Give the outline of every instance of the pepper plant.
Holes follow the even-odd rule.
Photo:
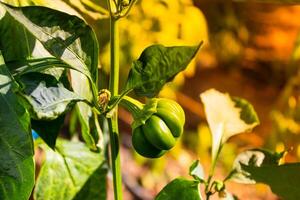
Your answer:
[[[177,140],[183,132],[185,117],[180,105],[169,99],[155,98],[162,87],[187,66],[196,54],[202,43],[194,46],[181,46],[167,47],[157,44],[147,47],[132,64],[125,87],[119,90],[119,37],[118,24],[130,11],[136,0],[107,0],[110,17],[110,66],[109,89],[98,85],[98,43],[92,29],[81,18],[48,8],[38,6],[16,7],[0,2],[0,151],[0,200],[26,200],[30,198],[34,186],[33,198],[37,200],[106,199],[106,178],[108,167],[113,176],[114,199],[122,200],[122,182],[120,160],[120,139],[118,127],[118,106],[122,106],[132,113],[134,120],[132,127],[132,138],[133,148],[141,155],[148,158],[156,158],[162,156],[175,145]],[[221,198],[233,199],[235,197],[226,191],[226,182],[231,179],[244,183],[262,182],[268,184],[274,192],[285,199],[300,199],[299,189],[295,186],[299,185],[299,163],[282,164],[281,160],[286,152],[274,153],[258,149],[252,149],[238,155],[232,170],[224,180],[215,180],[214,173],[219,155],[225,142],[232,136],[252,129],[260,122],[253,108],[246,100],[230,97],[214,90],[209,90],[201,95],[213,138],[212,149],[212,167],[206,177],[199,161],[192,164],[189,172],[193,179],[177,178],[170,183],[156,196],[156,200],[178,199],[187,200],[208,199],[217,192]],[[66,114],[71,111],[76,114],[81,128],[81,136],[85,143],[57,138],[59,130],[64,122]],[[44,150],[46,157],[35,183],[34,146],[38,146]],[[145,104],[128,96],[133,91],[137,96],[148,98]],[[41,138],[34,142],[31,133],[33,128]],[[108,136],[110,149],[108,157],[106,151],[107,143],[105,137]],[[109,130],[107,134],[104,122],[107,121]]]
[[[150,158],[161,156],[175,145],[176,141],[182,133],[185,119],[184,113],[180,105],[171,100],[155,98],[162,87],[181,71],[185,69],[196,54],[202,43],[194,46],[178,46],[168,47],[158,44],[147,47],[132,64],[125,87],[119,90],[119,34],[118,25],[120,20],[128,15],[137,0],[108,0],[107,4],[110,15],[110,67],[109,88],[105,89],[102,85],[98,86],[98,43],[92,29],[80,18],[49,8],[38,6],[16,7],[0,2],[0,90],[1,94],[0,123],[0,148],[2,152],[0,159],[0,199],[7,200],[25,200],[30,198],[34,186],[33,199],[106,199],[106,175],[108,165],[113,177],[114,198],[118,200],[122,200],[122,184],[120,160],[120,140],[118,126],[118,105],[123,106],[131,112],[135,120],[132,125],[133,131],[133,147],[141,155]],[[77,141],[68,141],[57,137],[66,115],[71,110],[75,112],[80,123],[82,138],[86,144]],[[46,157],[35,184],[34,144],[45,151]],[[108,124],[110,155],[106,157],[106,132],[102,122],[106,120]],[[149,98],[145,105],[127,95],[132,91],[136,92],[136,96]],[[31,134],[33,128],[43,140],[33,141]]]

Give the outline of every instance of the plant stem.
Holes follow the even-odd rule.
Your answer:
[[[219,157],[222,147],[222,144],[220,144],[219,148],[215,157],[215,158],[212,159],[212,165],[210,169],[209,174],[207,181],[207,183],[205,189],[206,196],[206,200],[209,200],[211,195],[213,194],[212,191],[211,192],[214,183],[211,183],[214,173],[216,166],[217,161]]]
[[[209,200],[211,195],[209,192],[207,195],[206,193],[206,200]]]
[[[111,118],[108,118],[109,129],[110,135],[111,157],[111,163],[112,167],[113,179],[114,194],[115,200],[122,200],[122,180],[120,162],[120,146],[119,141],[118,118],[118,111],[116,106],[114,113]],[[111,16],[110,19],[110,48],[111,58],[110,62],[111,66],[109,88],[112,96],[118,96],[119,82],[119,39],[118,24],[118,20]]]
[[[144,104],[143,104],[140,102],[139,101],[127,96],[124,96],[122,100],[120,102],[120,106],[122,106],[130,112],[135,120],[139,118],[140,116],[140,114],[143,108]]]

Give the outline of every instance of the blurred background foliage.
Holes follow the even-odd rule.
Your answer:
[[[300,7],[292,4],[268,3],[262,3],[253,1],[209,0],[140,0],[126,20],[122,20],[120,27],[122,52],[121,57],[122,74],[124,78],[120,84],[124,83],[131,62],[138,57],[141,51],[147,46],[154,43],[161,43],[165,45],[194,45],[204,39],[205,45],[196,58],[184,72],[175,77],[174,81],[163,89],[160,96],[176,99],[185,109],[187,116],[186,130],[184,136],[177,146],[166,156],[157,160],[150,161],[142,158],[133,152],[134,160],[146,171],[142,172],[143,176],[135,174],[140,185],[152,191],[156,191],[171,179],[177,176],[186,174],[188,165],[193,159],[198,158],[204,163],[205,167],[209,166],[211,142],[210,133],[206,123],[202,106],[199,100],[199,94],[203,91],[212,87],[225,92],[248,99],[254,106],[261,120],[261,125],[251,133],[242,134],[232,139],[225,146],[220,160],[219,171],[220,178],[230,170],[233,161],[237,153],[247,148],[259,147],[268,148],[274,151],[281,151],[286,148],[291,150],[285,160],[289,161],[298,161],[300,157],[299,135],[300,131],[300,114],[299,93],[300,75],[299,71],[300,47],[300,38],[299,34],[300,26]],[[109,73],[108,30],[108,21],[88,14],[73,3],[72,6],[84,15],[97,31],[102,52],[100,59],[102,72]],[[238,190],[239,186],[233,185],[235,191],[241,199],[270,199],[275,198],[265,186],[259,185]],[[130,116],[126,111],[121,111],[120,117],[124,133],[131,133],[128,127]],[[124,134],[123,139],[130,145],[130,134]],[[88,10],[93,10],[82,0],[81,4]]]
[[[127,74],[132,61],[138,58],[144,48],[154,43],[160,43],[164,45],[197,45],[202,39],[205,44],[196,58],[185,71],[176,76],[173,82],[169,84],[161,91],[160,96],[176,99],[185,109],[187,119],[184,136],[177,145],[168,155],[156,160],[143,159],[130,149],[130,131],[131,115],[124,110],[120,110],[120,121],[123,145],[122,154],[125,184],[131,196],[126,198],[148,199],[171,179],[179,175],[186,175],[190,164],[199,157],[206,170],[209,166],[211,142],[210,132],[207,126],[199,94],[209,88],[214,88],[232,95],[245,98],[252,103],[260,118],[261,124],[253,133],[244,133],[233,138],[225,146],[222,154],[218,172],[221,178],[229,170],[236,154],[246,148],[261,147],[276,151],[291,150],[285,161],[299,161],[300,155],[300,73],[299,69],[300,63],[300,6],[291,4],[271,3],[262,3],[258,1],[203,0],[139,0],[128,17],[120,21],[121,63],[121,89],[126,80]],[[107,88],[109,68],[109,22],[106,1],[86,0],[18,0],[6,0],[6,2],[16,5],[43,5],[64,11],[84,18],[96,31],[100,45],[100,88]],[[233,184],[233,188],[240,199],[275,199],[266,187],[259,185],[240,190]],[[73,134],[77,132],[75,115],[71,114],[62,130],[63,134]],[[141,186],[147,189],[140,193],[135,190]]]

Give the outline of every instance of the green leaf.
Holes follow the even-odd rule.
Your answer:
[[[231,97],[231,100],[235,103],[235,107],[239,108],[240,110],[240,119],[244,121],[246,124],[250,125],[254,124],[258,124],[260,123],[257,115],[252,105],[246,100],[241,98],[235,97]]]
[[[54,148],[56,139],[59,133],[59,131],[64,121],[64,114],[70,110],[76,102],[82,101],[88,103],[87,100],[67,89],[68,83],[64,68],[48,68],[48,66],[60,66],[61,63],[57,59],[47,58],[31,60],[30,62],[22,62],[14,63],[14,66],[18,66],[15,71],[17,75],[16,77],[23,87],[22,95],[30,105],[32,115],[30,116],[35,119],[37,119],[32,121],[32,126],[46,143],[47,143],[49,147]]]
[[[67,69],[75,69],[70,66],[54,57],[46,57],[44,58],[39,58],[22,60],[12,61],[6,62],[7,65],[9,69],[12,73],[14,77],[21,76],[28,73],[37,72],[51,75],[54,76],[58,81],[63,74],[66,68]]]
[[[199,182],[194,180],[188,180],[181,178],[177,178],[164,187],[159,193],[156,197],[155,200],[173,200],[177,199],[184,200],[200,200],[202,199],[200,193],[198,189]]]
[[[98,48],[95,34],[89,26],[85,24],[85,22],[77,17],[58,11],[44,7],[32,6],[17,8],[1,3],[1,5],[10,16],[25,29],[37,39],[50,54],[78,70],[86,73],[83,74],[90,74],[94,82],[97,78],[98,60]],[[13,31],[11,28],[5,31]]]
[[[76,107],[78,112],[77,111],[81,124],[82,133],[84,139],[91,149],[96,150],[96,146],[101,130],[98,129],[96,125],[95,115],[93,115],[92,110],[86,103],[90,103],[87,100],[72,92],[65,88],[61,81],[64,77],[63,72],[65,68],[70,68],[69,66],[54,58],[44,58],[27,61],[13,62],[8,64],[15,66],[14,72],[15,72],[17,78],[22,84],[25,89],[25,93],[24,95],[33,108],[33,117],[36,119],[43,119],[43,121],[32,125],[38,124],[42,124],[41,127],[42,131],[38,132],[47,144],[52,148],[55,144],[55,140],[58,134],[55,130],[59,130],[60,125],[55,122],[47,122],[44,120],[51,120],[55,119],[62,114],[68,111],[72,107],[74,103],[78,102]],[[78,77],[75,79],[74,84],[79,84],[76,87],[86,91],[85,98],[92,99],[92,95],[88,87],[84,87],[90,83],[81,84],[88,79],[82,74],[77,72]],[[47,124],[53,128],[44,130],[43,127],[48,125]],[[47,99],[54,102],[48,105]],[[40,99],[45,103],[41,104]],[[81,104],[79,101],[86,102]],[[84,81],[80,81],[83,77]],[[47,98],[43,97],[47,94]],[[51,104],[51,107],[47,106]],[[57,68],[52,68],[54,66]]]
[[[44,146],[43,148],[46,152],[46,159],[42,167],[39,175],[34,193],[34,198],[37,200],[54,200],[59,199],[68,200],[79,199],[84,196],[84,199],[94,200],[106,199],[106,184],[105,179],[107,170],[103,154],[101,153],[91,152],[83,143],[77,142],[70,142],[63,140],[57,140],[56,151],[53,150]]]
[[[43,7],[31,6],[27,7],[17,8],[0,3],[0,16],[4,15],[0,22],[0,33],[2,37],[0,39],[0,49],[5,50],[5,57],[6,61],[25,60],[25,64],[30,59],[55,57],[58,60],[63,62],[58,63],[59,67],[66,67],[66,64],[72,68],[70,75],[72,89],[80,96],[91,102],[97,107],[97,86],[98,64],[98,45],[95,34],[91,28],[82,20],[77,17],[58,11]],[[81,124],[83,137],[91,149],[95,149],[99,132],[95,132],[90,126],[96,126],[94,120],[94,116],[90,107],[83,103],[78,103],[79,116]],[[14,48],[14,38],[20,38],[22,52],[14,52],[19,48]],[[56,67],[56,65],[49,65],[52,63],[43,63],[44,67]],[[36,68],[36,65],[31,66]]]
[[[107,170],[105,167],[99,167],[89,178],[88,180],[78,193],[76,195],[74,198],[74,200],[82,200],[86,199],[91,200],[105,200],[107,195],[106,194],[106,188],[107,187],[103,186],[106,182],[106,178]],[[101,184],[102,182],[102,186]],[[100,188],[99,186],[100,184]]]
[[[78,102],[76,106],[76,112],[78,116],[79,121],[81,125],[81,130],[82,136],[84,140],[89,147],[90,149],[95,150],[97,149],[97,143],[99,138],[99,134],[101,134],[101,131],[97,128],[96,120],[97,116],[87,104],[82,102]],[[88,82],[85,76],[73,70],[72,87],[76,89],[77,93],[82,94],[88,99],[92,99],[93,97],[92,93],[87,86]]]
[[[30,103],[32,112],[31,117],[37,120],[53,120],[68,111],[74,106],[76,102],[80,101],[84,101],[85,99],[81,97],[69,90],[65,88],[65,87],[62,83],[57,81],[54,77],[49,75],[38,73],[31,73],[22,76],[19,81],[23,86],[23,97]]]
[[[243,152],[238,155],[235,160],[233,165],[233,169],[235,172],[231,177],[235,182],[247,184],[253,184],[256,182],[255,181],[249,178],[249,173],[245,171],[243,171],[242,165],[259,167],[267,165],[273,165],[277,166],[279,163],[280,159],[284,156],[285,152],[279,153],[272,153],[268,151],[260,149],[252,149]]]
[[[36,40],[31,34],[18,23],[7,13],[5,8],[3,7],[1,1],[0,10],[0,48],[2,52],[4,58],[6,62],[7,62],[24,59],[31,57],[34,57],[36,51],[33,49],[37,49],[39,48],[35,48]],[[16,38],[18,38],[18,48],[15,48],[16,42]],[[40,42],[38,46],[42,47],[41,43]],[[43,52],[48,52],[44,50],[44,48],[43,47]]]
[[[300,182],[300,163],[289,163],[291,164],[278,165],[280,166],[274,165],[252,166],[242,165],[242,169],[248,173],[248,178],[253,180],[258,183],[264,183],[270,186],[271,190],[280,197],[285,200],[293,200],[300,199],[300,192],[299,188]]]
[[[257,149],[253,149],[244,152],[238,155],[234,163],[234,168],[236,172],[233,177],[232,177],[234,181],[241,183],[253,184],[256,183],[264,183],[270,186],[273,192],[278,195],[283,199],[287,200],[291,200],[300,199],[300,192],[298,187],[300,184],[300,163],[291,163],[279,165],[280,159],[284,156],[286,152],[276,153],[272,153],[265,150]]]
[[[28,31],[20,24],[15,21],[10,15],[6,14],[6,10],[1,11],[0,7],[0,20],[2,14],[5,15],[5,20],[0,21],[0,35],[2,36],[0,39],[0,45],[2,50],[6,50],[3,52],[6,63],[13,60],[21,60],[29,58],[38,58],[50,56],[50,54],[45,49],[39,41],[35,39],[33,35]],[[73,15],[80,16],[78,13],[64,2],[60,0],[56,0],[55,2],[51,0],[23,0],[19,1],[11,0],[2,0],[3,4],[4,2],[13,6],[26,6],[39,5],[48,7],[56,9]],[[14,48],[15,46],[15,38],[18,38],[18,48]]]
[[[28,200],[30,196],[33,189],[35,180],[34,181],[35,173],[34,161],[33,157],[28,157],[22,161],[18,161],[18,162],[11,161],[11,163],[10,164],[8,160],[6,160],[2,162],[2,158],[0,159],[2,167],[8,168],[8,170],[1,171],[3,170],[1,168],[0,175],[1,179],[0,180],[0,187],[1,185],[0,194],[0,199],[3,200]]]
[[[126,86],[126,91],[133,89],[137,96],[155,97],[165,84],[174,78],[176,74],[185,69],[189,63],[195,56],[202,43],[197,46],[193,46],[191,47],[185,46],[169,47],[165,47],[161,45],[153,45],[145,49],[141,55],[138,60],[134,61],[134,62],[130,71]]]
[[[190,167],[189,171],[189,175],[193,177],[194,179],[199,181],[202,182],[206,182],[204,181],[205,177],[203,168],[199,160],[196,160]]]
[[[5,12],[5,17],[1,20],[0,27],[0,32],[3,36],[0,45],[1,49],[5,52],[4,59],[8,62],[16,60],[27,60],[27,58],[43,58],[52,56],[62,61],[81,73],[85,74],[86,78],[89,80],[91,88],[90,89],[94,95],[94,100],[96,100],[97,94],[97,90],[95,84],[97,80],[98,60],[98,46],[95,34],[89,26],[82,20],[78,18],[59,11],[57,11],[44,7],[33,6],[18,8],[6,5],[0,2],[0,4]],[[23,51],[19,53],[12,47],[14,43],[10,40],[17,37],[16,33],[27,42],[19,47],[24,48]],[[7,40],[12,42],[7,46]],[[76,88],[72,88],[76,91]]]
[[[43,140],[50,148],[54,149],[56,142],[56,140],[60,131],[60,130],[64,123],[65,115],[61,115],[56,119],[51,121],[39,120],[33,120],[31,121],[32,125],[32,129],[34,129]]]
[[[259,121],[256,113],[250,103],[243,99],[234,97],[235,98],[230,97],[228,93],[222,93],[214,89],[210,89],[202,93],[200,97],[204,105],[206,115],[210,130],[211,130],[213,143],[212,146],[212,157],[214,161],[219,151],[221,146],[231,137],[240,133],[250,131],[259,124]]]
[[[1,150],[0,159],[0,200],[27,200],[31,193],[34,183],[34,172],[33,151],[33,147],[30,126],[30,118],[28,113],[19,102],[17,97],[14,92],[18,90],[18,86],[11,76],[5,64],[0,50],[0,126],[0,152]]]

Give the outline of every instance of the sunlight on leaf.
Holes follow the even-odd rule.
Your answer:
[[[57,118],[62,114],[70,110],[75,103],[79,101],[84,101],[85,99],[64,87],[62,83],[55,80],[55,77],[49,75],[38,73],[29,73],[31,74],[24,75],[19,79],[24,86],[24,88],[22,96],[29,102],[32,108],[32,113],[31,117],[37,119],[49,120],[53,120]]]
[[[259,124],[258,118],[252,106],[246,100],[238,98],[231,98],[228,94],[220,92],[214,89],[210,89],[201,94],[200,97],[203,103],[207,119],[212,135],[213,140],[212,149],[212,158],[215,159],[221,146],[231,137],[235,135],[243,132],[250,131]]]
[[[106,199],[106,182],[105,184],[107,170],[103,154],[101,153],[91,152],[87,146],[80,142],[71,142],[61,139],[57,141],[56,150],[54,151],[44,145],[43,148],[46,152],[46,159],[42,167],[35,187],[34,196],[36,200],[51,200],[56,199],[71,200],[78,199],[101,200]],[[96,184],[97,184],[97,191],[95,188],[90,186]]]
[[[204,182],[205,177],[204,172],[204,170],[199,160],[197,160],[190,166],[189,173],[190,175],[194,177],[194,179],[200,181],[200,182]]]

